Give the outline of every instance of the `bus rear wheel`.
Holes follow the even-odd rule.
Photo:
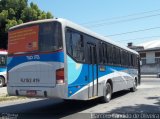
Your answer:
[[[104,94],[104,96],[102,98],[102,102],[104,103],[108,103],[111,99],[112,92],[112,88],[110,84],[111,83],[107,83],[105,87]]]
[[[135,78],[133,85],[132,89],[131,87],[130,90],[131,92],[135,92],[137,89],[137,80]]]
[[[0,77],[0,87],[3,87],[5,84],[5,79],[2,77]]]

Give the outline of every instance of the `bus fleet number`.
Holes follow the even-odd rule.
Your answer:
[[[29,60],[39,60],[40,58],[40,56],[38,55],[35,55],[31,56],[27,56],[25,57]]]

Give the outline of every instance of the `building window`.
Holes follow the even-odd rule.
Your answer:
[[[140,53],[140,57],[142,58],[146,58],[146,53]]]
[[[160,63],[160,52],[155,52],[155,63]]]
[[[160,52],[155,52],[155,57],[160,57]]]
[[[141,61],[142,61],[142,65],[145,65],[146,63],[146,53],[140,53]]]

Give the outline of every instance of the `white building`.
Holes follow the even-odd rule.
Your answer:
[[[142,63],[143,65],[148,64],[155,64],[160,63],[160,40],[153,40],[155,41],[151,41],[138,45],[141,46],[145,49],[138,51],[140,54],[142,61]]]
[[[141,69],[141,73],[144,74],[154,74],[158,75],[156,74],[160,73],[160,40],[153,40],[155,41],[151,41],[140,44],[137,46],[132,46],[132,44],[128,44],[131,46],[127,46],[130,48],[139,52],[142,62]]]

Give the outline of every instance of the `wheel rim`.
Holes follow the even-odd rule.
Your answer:
[[[107,99],[110,99],[111,97],[111,86],[109,85],[107,85],[106,94]]]

